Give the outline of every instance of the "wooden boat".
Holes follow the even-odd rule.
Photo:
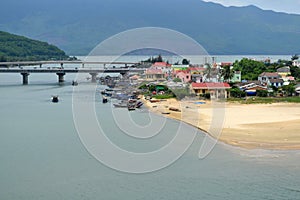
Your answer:
[[[143,104],[143,102],[139,101],[138,101],[136,105],[136,108],[140,108]]]
[[[104,95],[102,98],[102,102],[105,103],[109,102],[108,101],[108,100]]]
[[[170,112],[162,112],[162,114],[170,114]]]
[[[181,112],[180,109],[172,107],[170,107],[169,110],[177,112]]]
[[[129,111],[137,109],[136,108],[137,100],[135,99],[129,99],[127,103],[127,107]]]
[[[150,99],[149,101],[152,103],[160,102],[160,100],[158,99]]]

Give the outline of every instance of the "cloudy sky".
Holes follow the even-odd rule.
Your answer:
[[[263,9],[268,10],[272,10],[282,12],[293,13],[300,14],[300,0],[203,0],[203,1],[219,3],[224,5],[225,6],[239,6],[254,5]]]

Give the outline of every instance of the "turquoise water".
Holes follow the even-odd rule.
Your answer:
[[[26,86],[21,85],[21,76],[14,74],[0,75],[0,139],[0,200],[13,199],[73,199],[125,199],[152,199],[210,199],[214,200],[233,199],[300,199],[300,151],[285,151],[244,150],[219,143],[204,160],[198,160],[198,152],[204,137],[200,131],[192,145],[182,157],[170,166],[155,172],[143,174],[132,174],[116,171],[106,166],[90,155],[80,140],[74,125],[72,109],[72,96],[73,88],[70,84],[75,75],[67,75],[65,84],[60,86],[56,83],[57,79],[56,75],[30,75],[30,84]],[[100,97],[96,94],[95,107],[97,116],[110,139],[121,147],[133,151],[147,152],[155,150],[169,141],[178,127],[178,122],[168,119],[160,134],[149,140],[136,140],[124,135],[122,131],[115,127],[111,117],[111,104],[102,104]],[[140,126],[149,123],[149,113],[144,109],[129,114]],[[60,101],[57,105],[50,102],[51,95],[59,95]]]

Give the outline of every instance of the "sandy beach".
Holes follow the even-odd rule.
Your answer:
[[[217,138],[221,141],[231,145],[237,146],[249,149],[261,148],[262,149],[268,149],[287,150],[300,149],[300,104],[285,103],[271,104],[255,104],[223,103],[216,103],[209,101],[178,101],[175,99],[170,99],[153,103],[149,101],[144,100],[146,105],[151,111],[174,119],[181,120],[194,126]],[[178,108],[180,111],[173,111],[168,108]],[[214,130],[220,128],[220,131]]]

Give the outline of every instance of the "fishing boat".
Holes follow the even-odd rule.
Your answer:
[[[107,97],[111,97],[113,94],[113,89],[107,89],[109,88],[106,89],[101,91],[101,94],[107,96]]]
[[[136,108],[140,108],[143,104],[143,102],[139,101],[136,103]]]
[[[170,107],[169,110],[177,112],[181,112],[180,109],[172,107]]]
[[[102,103],[107,103],[108,101],[107,97],[103,96],[102,99]]]
[[[137,101],[136,99],[129,99],[127,103],[127,107],[129,111],[134,110],[136,109]]]
[[[59,102],[58,95],[54,96],[52,96],[52,102],[54,103],[58,103]]]

